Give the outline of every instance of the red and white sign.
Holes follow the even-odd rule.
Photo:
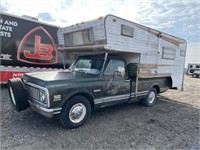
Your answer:
[[[0,82],[3,83],[7,83],[8,80],[12,78],[21,78],[25,72],[21,72],[11,71],[2,71],[0,72],[1,78],[0,77],[1,81]]]
[[[20,61],[32,64],[52,64],[56,64],[58,60],[58,56],[56,46],[52,37],[48,32],[49,31],[45,30],[42,26],[40,26],[33,29],[25,35],[20,44],[18,48],[18,50],[17,59]],[[48,44],[43,43],[42,40],[45,39],[45,41],[48,41]],[[35,43],[34,45],[30,45],[30,43]],[[34,42],[31,41],[35,40],[34,41]]]

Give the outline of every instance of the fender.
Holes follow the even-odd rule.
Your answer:
[[[90,101],[92,109],[93,107],[94,109],[94,99],[95,99],[92,93],[89,91],[85,89],[77,89],[76,91],[72,92],[71,91],[69,95],[66,95],[68,96],[64,98],[59,106],[62,108],[67,101],[72,97],[76,95],[81,95],[85,97]]]
[[[148,90],[149,91],[151,90],[149,89],[155,88],[157,92],[158,95],[160,92],[160,87],[158,83],[153,83],[155,84],[152,84]]]

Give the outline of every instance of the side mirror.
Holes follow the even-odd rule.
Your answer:
[[[125,75],[125,68],[123,67],[118,67],[117,70],[117,76],[124,77]]]

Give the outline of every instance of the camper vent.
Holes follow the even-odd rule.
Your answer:
[[[129,26],[123,25],[121,27],[121,35],[122,35],[130,37],[134,37],[134,28]]]
[[[182,50],[180,52],[180,56],[181,56],[185,57],[186,53],[186,51]]]
[[[176,52],[176,50],[168,47],[164,47],[163,45],[163,49],[162,58],[165,59],[175,60]]]
[[[94,44],[94,38],[93,29],[91,28],[89,29],[87,29],[79,31],[69,33],[65,34],[64,33],[65,46],[73,46],[86,45],[90,45]]]

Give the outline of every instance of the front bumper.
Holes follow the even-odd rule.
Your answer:
[[[29,104],[31,109],[46,117],[51,118],[56,114],[60,114],[61,113],[61,109],[63,108],[58,108],[50,109],[42,107],[37,104],[33,103],[29,100]]]

